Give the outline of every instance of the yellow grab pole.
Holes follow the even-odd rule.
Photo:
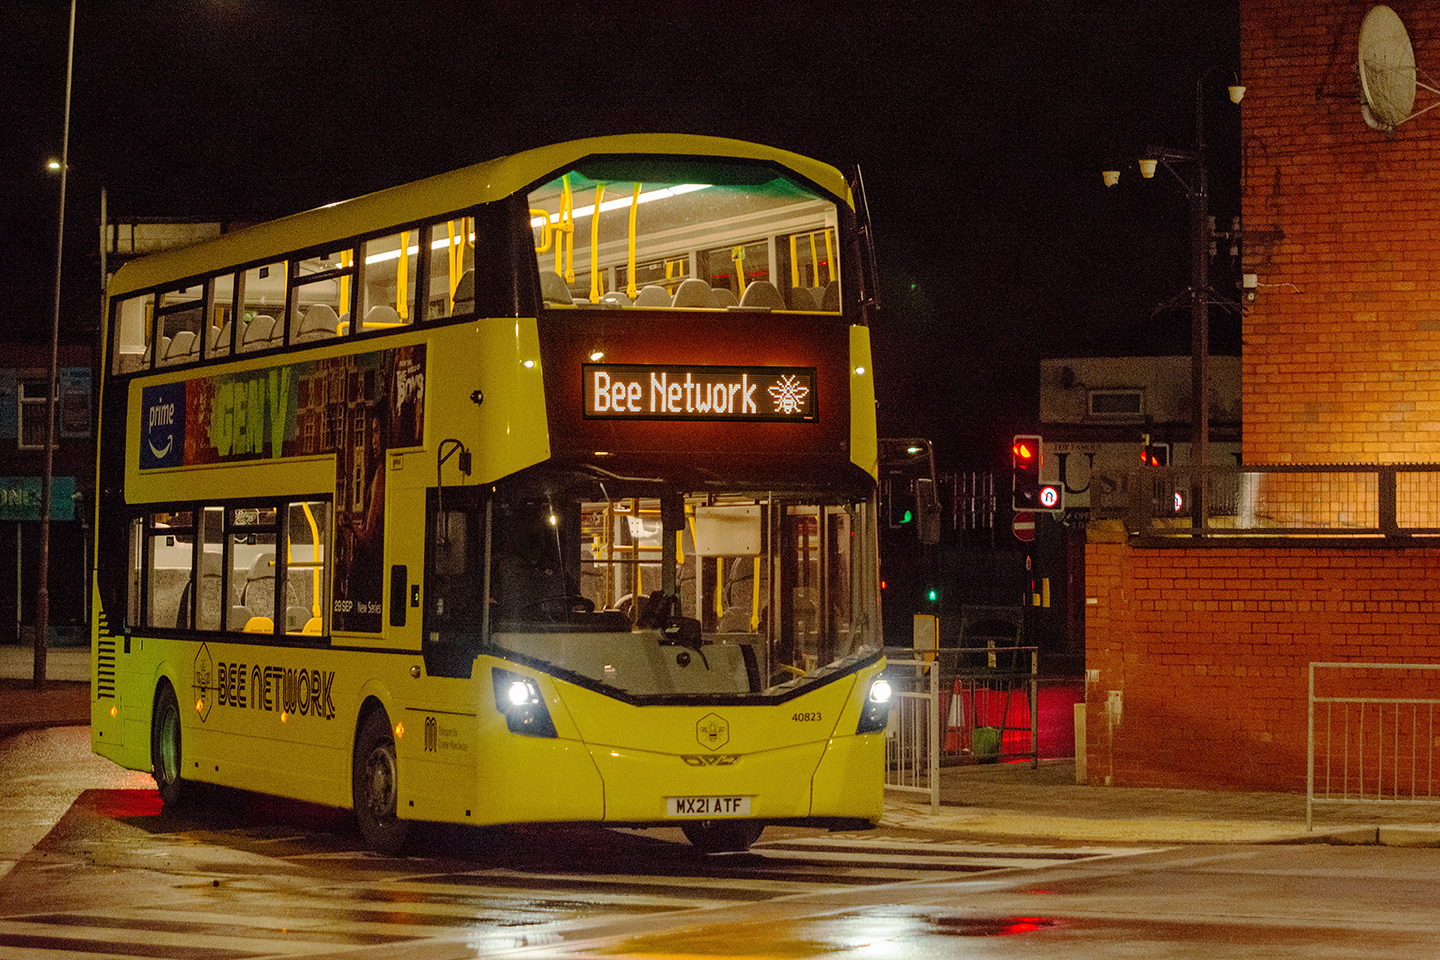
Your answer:
[[[397,270],[396,312],[402,320],[409,320],[408,271],[408,249],[409,231],[402,231],[400,235],[400,246]]]
[[[537,208],[529,208],[529,212],[532,219],[538,218],[542,220],[540,245],[534,248],[537,254],[543,253],[549,250],[553,238],[554,228],[551,223],[549,213],[543,209]]]
[[[626,294],[633,303],[638,291],[635,277],[636,269],[636,244],[638,201],[641,189],[641,183],[635,182],[629,214],[627,268],[628,266],[628,279]]]
[[[716,557],[715,595],[714,598],[714,610],[717,620],[723,616],[724,610],[723,596],[724,582],[724,576],[723,572],[724,560],[722,557]]]
[[[448,240],[447,251],[447,261],[449,269],[449,279],[450,313],[454,313],[454,296],[459,280],[459,272],[457,268],[457,254],[455,238],[455,221],[451,220],[446,223]]]
[[[752,590],[752,613],[750,621],[750,632],[757,632],[759,627],[761,558],[757,555],[754,559]]]
[[[605,183],[596,184],[590,244],[590,270],[591,274],[590,297],[590,303],[599,303],[601,294],[598,254],[599,214],[605,188]],[[572,261],[573,259],[573,242],[572,244]]]
[[[339,301],[340,313],[343,314],[349,311],[350,307],[349,303],[350,295],[349,281],[350,277],[348,273],[340,277]],[[353,260],[352,251],[345,251],[341,256],[341,266],[347,270],[351,267]]]

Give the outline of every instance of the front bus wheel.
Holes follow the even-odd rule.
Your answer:
[[[394,738],[387,715],[379,708],[367,715],[357,737],[352,770],[353,805],[357,823],[366,842],[376,852],[393,855],[402,848],[408,832],[408,823],[397,817],[398,793],[398,768]]]
[[[151,747],[152,761],[152,771],[163,805],[168,808],[176,806],[182,797],[184,781],[181,775],[182,761],[181,722],[178,701],[173,689],[168,681],[162,681],[156,697],[152,718]]]
[[[751,820],[706,820],[686,822],[682,826],[682,831],[692,846],[702,853],[744,852],[758,839],[764,828],[762,823]]]

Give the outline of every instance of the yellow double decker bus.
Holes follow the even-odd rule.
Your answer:
[[[859,828],[881,818],[888,687],[882,676],[876,521],[877,448],[868,325],[873,279],[851,187],[835,168],[777,149],[706,136],[640,135],[588,139],[527,151],[127,263],[110,283],[98,448],[92,749],[127,768],[152,771],[165,804],[180,800],[191,782],[217,784],[352,809],[368,844],[383,851],[399,849],[413,820],[473,824],[576,822],[633,827],[678,826],[702,850],[745,850],[767,823]]]

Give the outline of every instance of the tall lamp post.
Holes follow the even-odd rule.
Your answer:
[[[1163,166],[1178,182],[1188,201],[1191,254],[1191,283],[1190,287],[1192,350],[1192,442],[1191,463],[1192,479],[1191,512],[1193,525],[1203,530],[1208,524],[1207,484],[1206,480],[1209,464],[1210,416],[1209,335],[1209,257],[1213,237],[1208,210],[1208,180],[1205,150],[1204,121],[1204,81],[1216,67],[1211,66],[1196,81],[1196,128],[1194,149],[1178,149],[1150,146],[1138,162],[1143,179],[1153,179],[1158,167]],[[1237,105],[1243,98],[1246,88],[1237,83],[1229,86],[1229,98]],[[1108,170],[1101,173],[1106,187],[1116,186],[1120,175],[1118,170]],[[1186,161],[1194,167],[1191,179],[1182,177],[1174,165]]]
[[[40,535],[39,540],[32,686],[38,689],[44,685],[47,669],[49,622],[49,569],[51,510],[54,462],[56,395],[58,391],[58,362],[65,207],[68,166],[68,146],[76,7],[76,2],[72,0],[70,10],[62,146],[58,169],[60,179],[58,212],[54,296],[50,349],[49,375],[45,416],[43,469],[40,500]]]

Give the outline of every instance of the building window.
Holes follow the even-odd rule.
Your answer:
[[[41,378],[23,377],[19,380],[18,427],[18,446],[22,449],[43,449],[45,444],[45,420],[48,392],[48,380]]]
[[[1140,389],[1093,389],[1088,392],[1088,416],[1093,419],[1116,421],[1130,421],[1144,419],[1144,391]]]

